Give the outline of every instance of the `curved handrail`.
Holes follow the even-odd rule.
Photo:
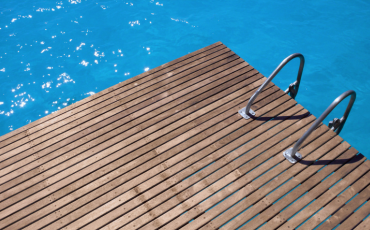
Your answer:
[[[303,70],[305,60],[303,55],[299,53],[294,53],[289,56],[282,61],[279,65],[272,73],[265,82],[261,85],[257,91],[253,94],[244,110],[242,108],[239,112],[243,117],[247,119],[249,118],[248,114],[248,110],[250,114],[255,115],[254,111],[250,109],[251,106],[254,101],[259,94],[271,81],[288,62],[295,58],[299,57],[300,59],[300,64],[298,72],[297,79],[294,83],[290,84],[289,88],[285,91],[286,93],[290,92],[293,99],[294,99],[298,92],[299,87]]]
[[[294,154],[296,158],[301,158],[301,153],[300,155],[297,151],[302,144],[306,139],[318,126],[327,116],[340,102],[346,98],[346,97],[351,96],[350,100],[345,111],[343,116],[339,121],[339,126],[336,131],[337,134],[339,134],[343,127],[346,121],[352,107],[356,98],[356,92],[352,90],[348,90],[335,99],[330,105],[322,114],[312,125],[303,135],[296,143],[293,147],[294,148],[290,148],[284,152],[284,155],[291,163],[295,163],[296,161],[293,156]],[[334,132],[336,130],[332,128]],[[291,161],[293,158],[294,162]]]

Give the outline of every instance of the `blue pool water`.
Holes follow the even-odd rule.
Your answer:
[[[370,126],[369,120],[370,78],[370,2],[363,0],[340,1],[326,0],[296,1],[291,0],[227,1],[212,0],[194,1],[112,1],[81,0],[55,1],[1,1],[0,8],[0,136],[88,96],[157,66],[218,41],[222,42],[266,76],[270,74],[283,58],[294,52],[303,53],[307,60],[297,101],[318,117],[336,97],[348,89],[357,91],[357,101],[341,134],[343,138],[370,158]],[[272,81],[283,89],[295,80],[299,60],[294,60]],[[325,121],[342,116],[347,100]]]

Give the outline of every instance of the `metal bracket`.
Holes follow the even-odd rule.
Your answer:
[[[298,162],[296,161],[302,159],[302,155],[298,152],[296,152],[293,156],[292,152],[293,148],[291,148],[287,149],[287,150],[283,152],[284,157],[291,163],[293,163],[291,164]]]
[[[290,84],[289,86],[285,91],[286,94],[290,93],[290,95],[294,100],[297,94],[297,81],[294,81],[296,82]]]
[[[246,113],[246,107],[243,108],[238,111],[238,112],[243,118],[248,119],[251,117]],[[255,112],[251,109],[249,110],[249,114],[251,114],[253,116],[255,116]]]
[[[329,122],[328,127],[332,130],[334,131],[341,125],[342,121],[341,119],[335,118],[333,120]]]

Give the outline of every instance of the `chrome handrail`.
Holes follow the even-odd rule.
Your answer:
[[[352,90],[348,90],[335,99],[330,105],[322,114],[312,125],[303,135],[296,143],[293,147],[294,148],[290,148],[283,152],[284,157],[292,163],[295,163],[297,160],[302,158],[302,155],[299,153],[297,151],[306,139],[319,125],[327,116],[340,102],[346,98],[346,97],[351,96],[350,100],[345,111],[343,116],[340,120],[335,118],[334,120],[338,121],[336,126],[332,126],[334,127],[330,128],[338,134],[340,133],[345,123],[353,105],[356,98],[356,93]]]
[[[279,65],[272,73],[268,78],[251,97],[246,107],[239,110],[239,114],[246,119],[250,118],[247,111],[249,111],[249,115],[250,114],[254,116],[255,112],[251,109],[250,108],[252,104],[261,91],[264,89],[267,84],[271,82],[271,81],[288,62],[295,58],[299,57],[300,59],[300,64],[298,72],[297,79],[294,83],[290,84],[288,88],[285,92],[285,93],[289,93],[290,92],[292,98],[294,99],[297,95],[300,83],[304,65],[305,60],[303,55],[299,53],[294,53],[283,60]]]

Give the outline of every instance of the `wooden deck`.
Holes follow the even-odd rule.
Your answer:
[[[251,108],[257,112],[257,118],[245,120],[238,114],[238,110],[246,105],[250,97],[266,78],[224,45],[218,42],[123,82],[58,111],[1,137],[0,150],[0,229],[56,229],[60,228],[69,229],[149,229],[241,229],[332,229],[370,229],[370,201],[370,162],[325,125],[321,125],[306,141],[300,151],[304,158],[299,163],[291,164],[283,157],[282,152],[295,143],[315,120],[303,107],[272,83],[262,92]]]

